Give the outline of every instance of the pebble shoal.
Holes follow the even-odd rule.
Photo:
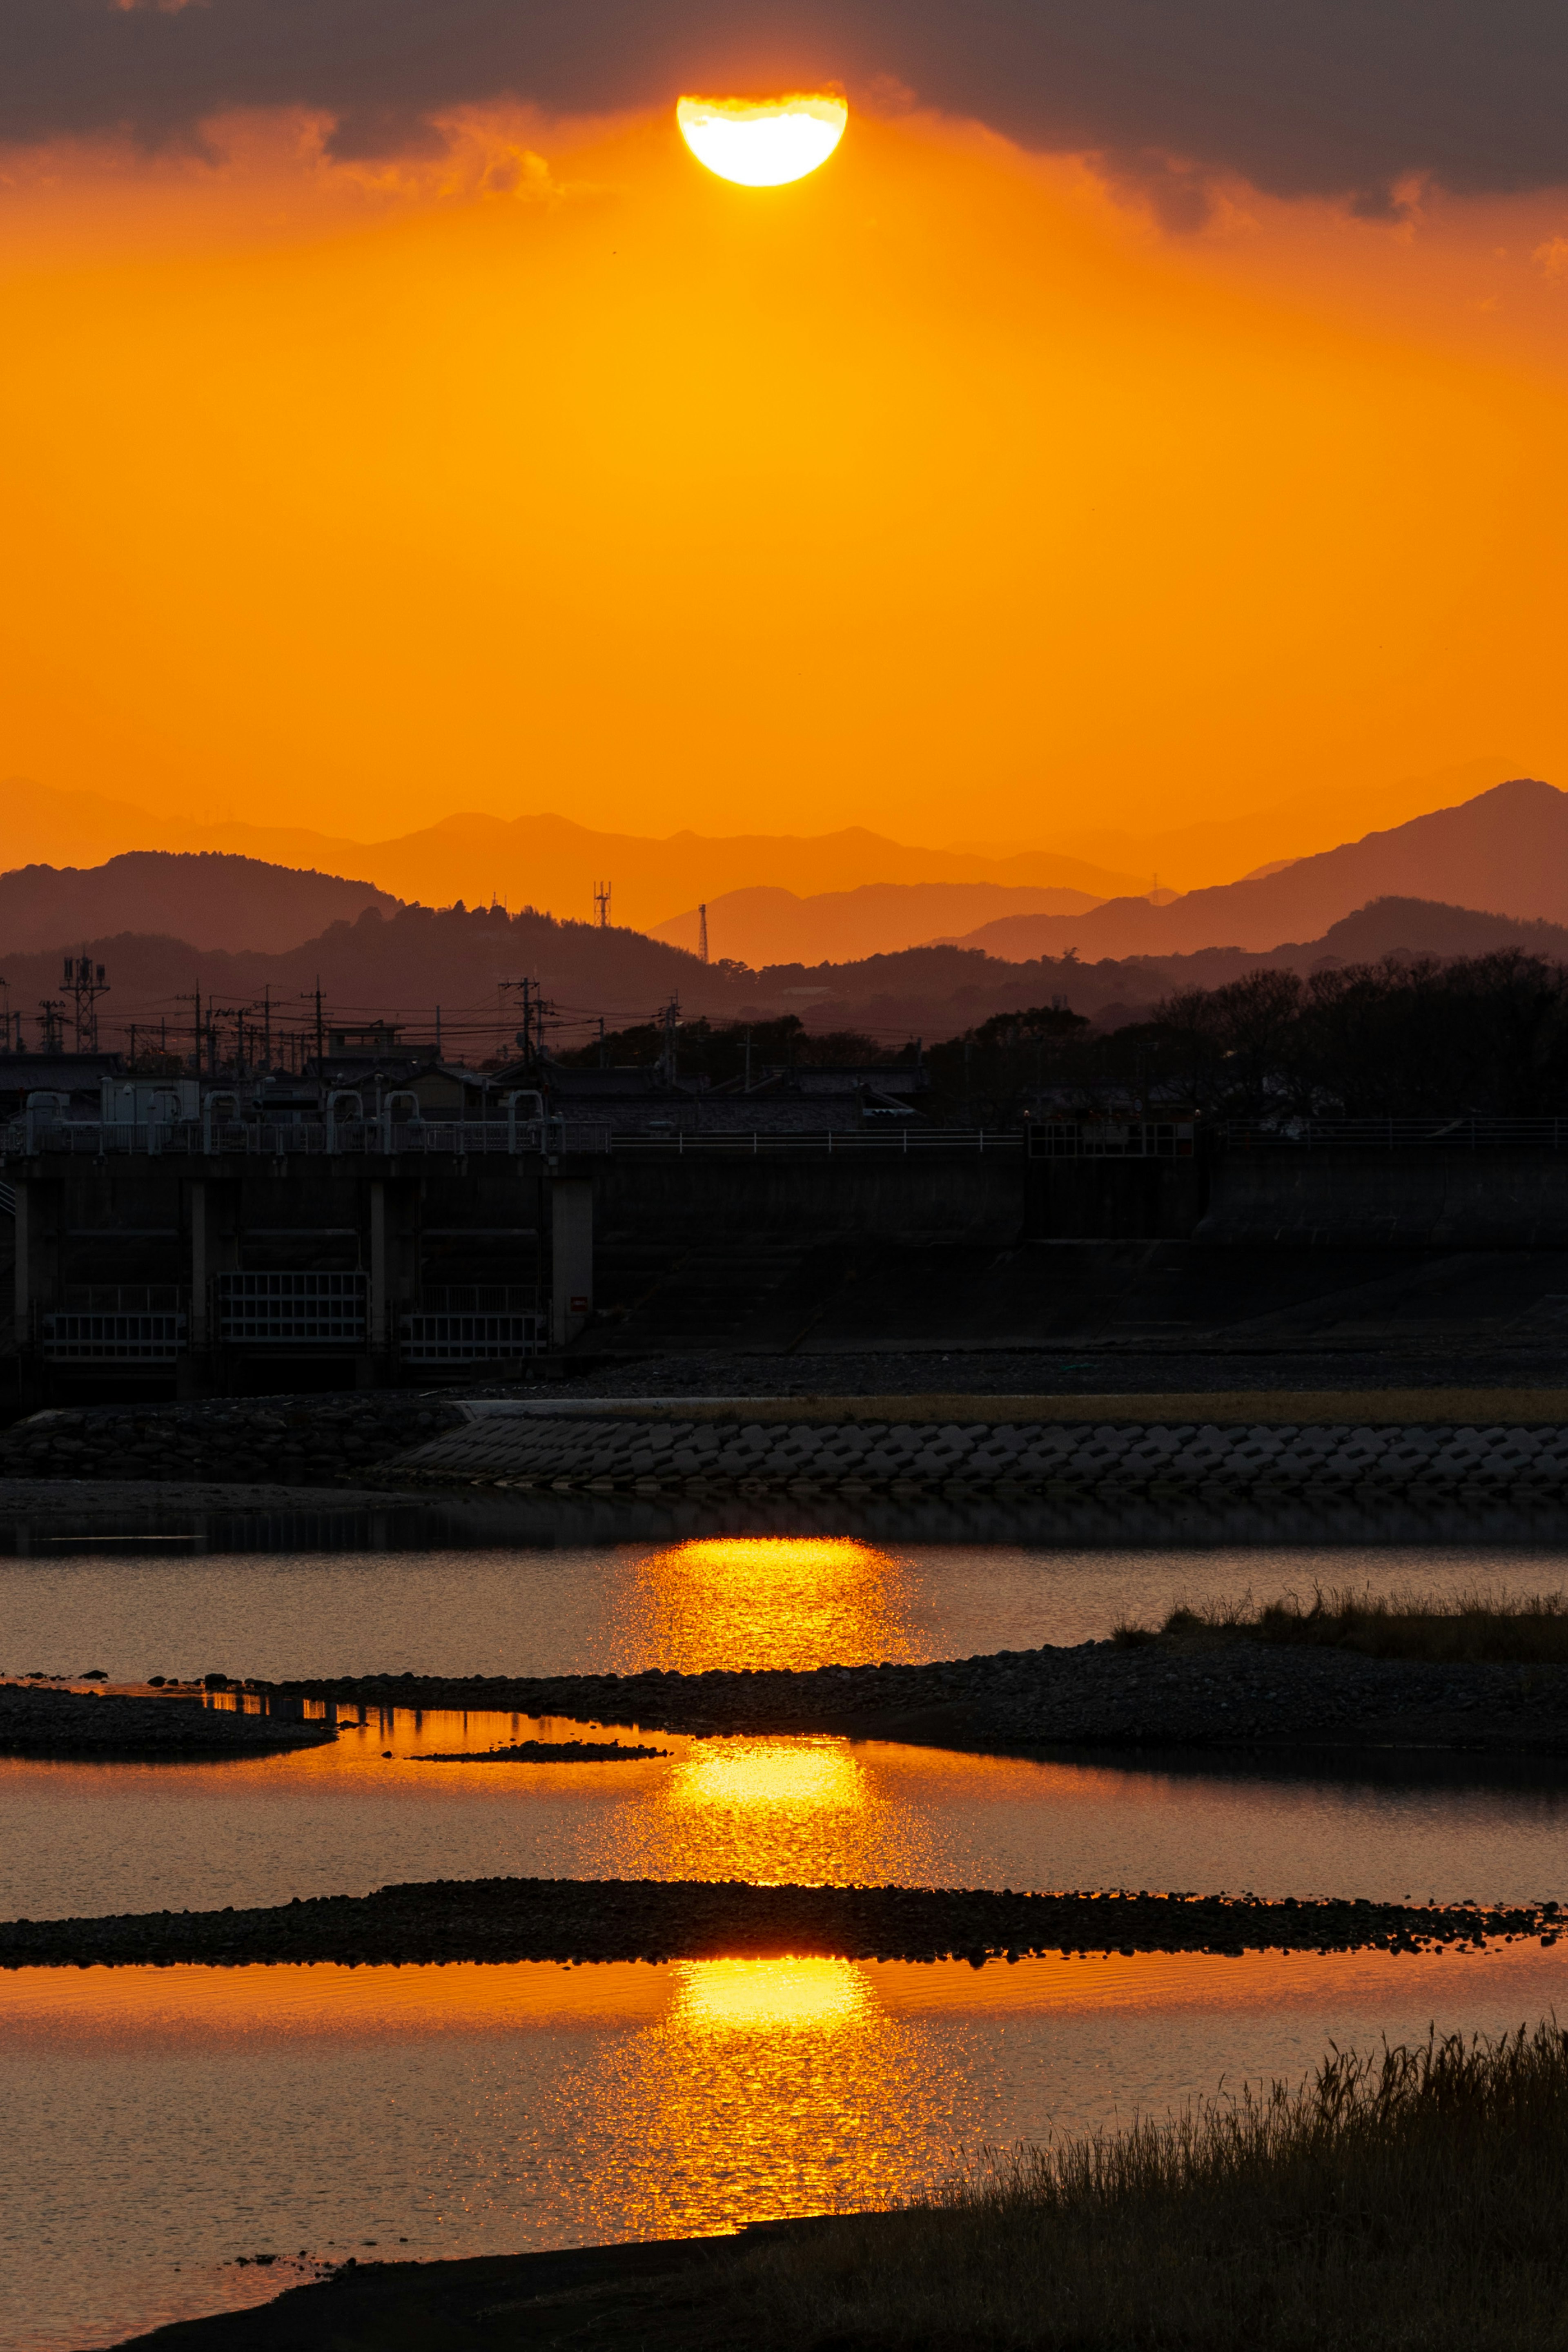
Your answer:
[[[366,1897],[324,1896],[272,1907],[0,1923],[0,1968],[300,1962],[369,1965],[539,1960],[594,1962],[788,1956],[911,1960],[1011,1958],[1043,1953],[1385,1949],[1398,1951],[1531,1937],[1554,1944],[1563,1921],[1558,1906],[1419,1906],[1338,1900],[1296,1902],[1144,1893],[1116,1895],[856,1886],[756,1885],[741,1883],[495,1879],[393,1885]]]
[[[14,1685],[0,1686],[0,1754],[26,1757],[72,1757],[100,1759],[245,1757],[321,1745],[336,1737],[335,1727],[320,1721],[286,1720],[268,1715],[247,1715],[208,1709],[193,1699],[99,1696]]]
[[[1219,1636],[1189,1643],[1160,1640],[1128,1648],[1108,1641],[917,1664],[896,1663],[822,1667],[539,1677],[379,1675],[287,1682],[278,1692],[361,1706],[491,1710],[695,1735],[832,1732],[972,1748],[1053,1745],[1323,1748],[1373,1745],[1568,1757],[1568,1666],[1421,1664]]]

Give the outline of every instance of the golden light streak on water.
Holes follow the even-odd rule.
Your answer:
[[[670,1670],[692,1673],[735,1667],[813,1669],[823,1664],[906,1660],[917,1654],[911,1626],[913,1581],[906,1565],[894,1555],[859,1539],[820,1537],[727,1537],[698,1538],[645,1553],[635,1561],[631,1591],[620,1601],[620,1664],[656,1655]]]
[[[839,2024],[855,2015],[865,2004],[868,1990],[862,1972],[844,1958],[786,1958],[759,1959],[724,1959],[686,1964],[671,2022],[697,2032],[786,2032]]]
[[[1518,1986],[1526,2008],[1563,1976],[1563,1956],[1524,1942],[1442,1953],[1047,1954],[1012,1963],[854,1961],[816,1956],[570,1966],[541,1962],[348,1967],[331,1963],[156,1968],[30,1969],[0,1973],[0,2032],[8,2042],[119,2040],[183,2044],[306,2037],[350,2043],[579,2026],[659,2027],[686,2036],[742,2033],[759,2038],[883,2018],[1015,2016],[1123,2011],[1237,2013],[1256,2010],[1315,2010],[1323,2003],[1447,2002]]]

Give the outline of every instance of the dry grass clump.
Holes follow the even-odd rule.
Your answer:
[[[1552,2021],[1494,2042],[1455,2036],[1367,2056],[1334,2050],[1304,2084],[1204,2101],[1180,2116],[1027,2151],[964,2179],[934,2202],[841,2223],[757,2251],[738,2274],[754,2320],[747,2342],[813,2352],[1512,2352],[1568,2347],[1568,2036]]]
[[[1197,1630],[1202,1625],[1248,1632],[1274,1643],[1343,1647],[1375,1656],[1448,1663],[1477,1662],[1568,1664],[1568,1593],[1519,1594],[1474,1587],[1440,1599],[1406,1588],[1382,1595],[1344,1588],[1315,1589],[1310,1606],[1288,1594],[1249,1614],[1234,1612],[1202,1616],[1179,1609],[1166,1621],[1166,1633]]]
[[[1113,1641],[1130,1648],[1164,1637],[1175,1641],[1218,1634],[1246,1636],[1284,1645],[1346,1648],[1371,1656],[1443,1663],[1568,1664],[1568,1593],[1521,1594],[1473,1588],[1439,1599],[1410,1588],[1387,1592],[1315,1587],[1309,1605],[1293,1592],[1257,1607],[1249,1592],[1239,1601],[1214,1600],[1176,1607],[1158,1631],[1124,1622],[1113,1629]]]

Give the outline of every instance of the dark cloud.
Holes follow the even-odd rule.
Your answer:
[[[1562,0],[212,0],[115,6],[110,0],[6,0],[0,15],[0,142],[121,131],[151,145],[192,139],[203,119],[232,107],[303,106],[334,116],[337,152],[379,155],[428,143],[430,117],[452,107],[509,96],[553,111],[598,111],[666,101],[681,89],[766,89],[841,80],[852,93],[883,76],[906,85],[921,103],[981,120],[1034,150],[1102,152],[1121,176],[1158,182],[1174,156],[1190,194],[1194,175],[1235,173],[1273,194],[1343,195],[1371,217],[1388,210],[1398,181],[1420,173],[1460,193],[1503,192],[1568,183],[1568,10]]]

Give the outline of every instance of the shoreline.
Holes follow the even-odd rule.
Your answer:
[[[261,1758],[323,1747],[336,1739],[336,1727],[317,1719],[245,1714],[205,1707],[195,1692],[179,1691],[155,1696],[110,1692],[91,1694],[8,1681],[0,1685],[0,1756],[26,1760],[131,1761],[209,1761]]]
[[[967,1959],[973,1967],[1049,1953],[1415,1950],[1534,1937],[1553,1945],[1568,1919],[1555,1902],[1527,1906],[1418,1906],[1334,1898],[1301,1900],[1169,1894],[1038,1893],[871,1886],[757,1885],[743,1881],[498,1879],[407,1883],[362,1896],[321,1896],[262,1907],[0,1923],[0,1969],[252,1964],[423,1965],[467,1961],[589,1963],[795,1957],[911,1961]]]
[[[265,1694],[345,1706],[503,1712],[695,1736],[826,1734],[978,1750],[1050,1747],[1339,1749],[1354,1747],[1421,1748],[1463,1753],[1568,1758],[1568,1667],[1375,1659],[1345,1650],[1283,1646],[1239,1636],[1169,1642],[1163,1637],[1125,1648],[1111,1641],[915,1664],[885,1662],[802,1670],[753,1669],[519,1677],[387,1675],[300,1678],[247,1685]]]
[[[256,2305],[170,2323],[119,2342],[110,2352],[300,2352],[346,2342],[356,2348],[392,2326],[400,2343],[413,2323],[429,2330],[432,2343],[458,2340],[447,2332],[500,2318],[516,2322],[528,2305],[570,2326],[573,2303],[608,2352],[710,2352],[706,2302],[729,2263],[747,2258],[760,2247],[875,2219],[862,2212],[753,2221],[727,2232],[429,2260],[347,2260]],[[689,2303],[683,2291],[689,2281],[696,2300]]]

